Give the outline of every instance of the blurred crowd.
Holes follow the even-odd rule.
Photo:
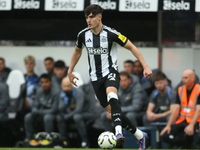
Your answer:
[[[72,85],[67,76],[68,67],[63,60],[54,61],[53,57],[48,57],[44,58],[44,65],[46,69],[39,77],[34,71],[35,64],[35,58],[30,55],[24,58],[24,62],[26,69],[25,75],[19,70],[11,70],[6,64],[6,58],[0,57],[0,135],[6,135],[11,130],[12,137],[17,136],[16,140],[21,140],[23,146],[38,146],[40,145],[47,146],[52,144],[52,139],[60,139],[56,145],[62,147],[80,147],[84,148],[95,147],[93,143],[97,138],[99,133],[103,131],[110,131],[114,132],[114,127],[112,123],[111,117],[100,105],[94,93],[91,82],[84,83],[80,73],[74,72],[79,78],[78,87]],[[171,81],[160,69],[153,69],[153,77],[149,79],[145,79],[143,75],[143,68],[140,61],[124,60],[124,70],[120,72],[120,85],[118,93],[119,101],[121,105],[122,111],[132,122],[135,126],[139,127],[143,126],[148,128],[154,122],[163,122],[171,126],[172,120],[180,122],[176,124],[186,123],[185,126],[179,126],[177,133],[170,137],[170,130],[166,129],[167,133],[161,135],[164,141],[170,144],[184,146],[180,144],[181,137],[178,141],[175,137],[180,133],[184,133],[184,128],[192,122],[186,119],[181,121],[173,115],[182,107],[182,99],[176,100],[180,95],[179,91],[181,86],[192,86],[192,91],[199,81],[199,77],[191,70],[186,70],[180,78],[180,82],[174,89],[171,85]],[[193,137],[194,133],[188,137],[182,136],[189,141],[187,147],[194,143]],[[197,91],[196,100],[196,105],[192,107],[195,111],[200,101],[199,94]],[[199,127],[196,123],[200,122],[199,118],[200,114],[198,108],[199,115],[194,123],[196,131]],[[77,141],[75,145],[73,145],[72,137]],[[8,146],[1,143],[0,146]],[[180,110],[179,116],[183,115]],[[81,144],[76,144],[78,140]],[[183,77],[187,78],[185,81]],[[181,106],[180,108],[177,105]]]

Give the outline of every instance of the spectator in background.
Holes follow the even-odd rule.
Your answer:
[[[68,69],[65,64],[64,61],[60,60],[59,60],[55,62],[54,65],[54,71],[55,75],[53,76],[52,77],[53,86],[54,86],[60,90],[60,91],[62,90],[61,85],[62,79],[67,76],[67,73]]]
[[[29,55],[24,58],[25,65],[27,72],[24,76],[26,81],[26,98],[25,105],[26,103],[26,108],[32,108],[32,105],[34,101],[35,93],[34,95],[34,90],[35,86],[39,83],[40,79],[39,78],[34,72],[35,62],[35,58],[32,56]]]
[[[49,75],[53,76],[54,74],[54,59],[51,57],[46,57],[44,61],[45,67]]]
[[[0,82],[6,83],[6,81],[11,70],[11,69],[6,67],[5,64],[5,59],[2,57],[0,57]]]
[[[146,79],[143,74],[143,68],[140,62],[138,61],[140,60],[136,60],[134,63],[133,68],[133,73],[138,76],[142,84],[146,83],[149,79],[150,81],[150,78]]]
[[[118,98],[121,105],[122,113],[124,113],[130,120],[134,126],[137,126],[142,124],[142,118],[145,113],[147,105],[146,95],[140,83],[138,83],[135,85],[133,84],[131,76],[126,72],[122,71],[124,72],[120,72],[120,78],[121,78],[120,82],[120,86],[118,92]],[[101,117],[104,124],[106,130],[110,130],[112,128],[110,127],[111,117],[105,112],[103,112]]]
[[[181,146],[186,149],[191,147],[189,147],[193,141],[193,135],[195,134],[196,130],[199,130],[200,116],[200,85],[197,83],[195,83],[195,73],[191,70],[187,69],[189,70],[185,70],[182,74],[182,81],[184,85],[179,87],[178,89],[175,103],[167,125],[162,131],[160,134],[162,137],[163,141],[168,143],[172,145],[177,145]],[[172,124],[178,115],[179,113],[179,117],[175,123],[176,124]]]
[[[124,61],[124,71],[128,73],[131,77],[133,82],[135,83],[140,82],[139,77],[136,75],[135,75],[133,71],[134,63],[132,60],[128,60]]]
[[[68,141],[67,131],[67,127],[65,127],[71,123],[71,122],[75,122],[78,131],[80,135],[82,140],[81,147],[84,148],[88,148],[89,146],[89,141],[87,136],[87,132],[85,124],[85,121],[89,120],[94,119],[96,118],[95,111],[93,108],[94,107],[93,100],[95,99],[89,99],[85,100],[85,96],[83,90],[80,88],[74,88],[68,77],[65,77],[62,81],[62,91],[60,95],[59,104],[59,113],[57,116],[57,120],[59,131],[63,140],[64,141]]]
[[[168,121],[168,117],[170,114],[172,110],[172,107],[175,102],[176,93],[172,88],[168,86],[168,82],[166,77],[164,73],[160,72],[159,72],[153,76],[155,77],[153,78],[156,89],[152,92],[149,102],[148,107],[146,113],[147,114],[143,116],[143,125],[145,126],[149,126],[150,124],[150,122],[157,122],[155,121],[162,122],[166,122]]]
[[[4,83],[0,83],[0,122],[6,121],[8,118],[6,113],[5,112],[9,105],[9,101],[8,88],[6,84]]]
[[[26,114],[24,123],[26,136],[26,141],[29,141],[29,144],[33,146],[35,146],[41,144],[43,144],[38,141],[35,141],[33,137],[35,124],[36,122],[39,127],[40,124],[44,124],[44,126],[45,132],[49,133],[54,131],[54,122],[56,119],[57,108],[58,108],[59,91],[52,86],[51,76],[47,74],[42,74],[40,77],[41,88],[40,86],[37,90],[37,91],[31,112],[27,114]],[[46,145],[51,143],[50,141],[46,140],[44,144]]]

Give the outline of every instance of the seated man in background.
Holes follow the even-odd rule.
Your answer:
[[[143,84],[147,82],[149,80],[151,79],[146,79],[143,74],[143,68],[140,62],[138,61],[140,60],[136,60],[133,65],[133,73],[139,77],[141,83]]]
[[[54,89],[52,85],[51,76],[47,74],[42,74],[40,77],[40,79],[41,87],[38,88],[36,93],[35,100],[33,104],[32,110],[30,113],[26,114],[24,122],[26,137],[26,141],[29,141],[29,144],[34,146],[36,145],[43,144],[38,141],[35,141],[33,137],[35,127],[34,129],[35,122],[37,125],[44,124],[44,126],[45,132],[49,133],[54,131],[54,121],[56,120],[56,116],[58,105],[59,95],[59,91],[56,90],[58,89]],[[49,141],[43,141],[47,143],[44,144],[48,144],[51,142]]]
[[[27,95],[25,103],[26,104],[26,108],[30,109],[31,107],[32,109],[32,105],[34,101],[35,93],[34,95],[34,90],[35,86],[39,83],[40,79],[39,78],[34,72],[35,63],[35,59],[34,57],[29,55],[24,58],[25,65],[27,72],[24,76],[26,81],[26,95]]]
[[[62,139],[67,146],[69,146],[68,144],[67,127],[71,122],[75,122],[78,131],[80,135],[82,140],[81,147],[84,148],[88,148],[89,146],[89,142],[86,128],[85,121],[90,120],[93,118],[95,119],[96,117],[94,107],[94,99],[87,99],[86,101],[85,96],[83,90],[80,88],[75,88],[71,83],[68,77],[65,77],[62,81],[62,90],[63,90],[60,95],[59,104],[59,112],[57,116],[57,122],[60,134]]]
[[[138,82],[140,82],[140,80],[138,76],[134,74],[133,70],[134,64],[135,63],[131,60],[127,60],[125,61],[124,62],[124,71],[128,73],[131,77],[133,82],[134,82],[134,84]]]
[[[55,75],[52,76],[53,87],[54,85],[56,89],[57,87],[60,91],[62,90],[61,85],[62,79],[67,76],[67,72],[68,68],[66,66],[64,61],[60,60],[59,60],[55,62],[54,65],[54,71]]]
[[[145,113],[147,105],[147,102],[146,95],[140,83],[135,84],[135,85],[133,84],[131,76],[126,72],[122,71],[124,72],[120,72],[120,78],[121,78],[120,82],[120,86],[118,92],[118,98],[121,105],[122,113],[124,113],[130,120],[134,126],[138,126],[142,124],[142,118]],[[110,124],[111,126],[111,117],[109,117],[109,115],[104,112],[101,116],[103,123],[104,121],[105,130],[109,130],[111,129]]]
[[[160,72],[159,72],[153,77],[155,88],[156,86],[156,90],[153,91],[151,95],[146,113],[147,114],[143,116],[143,125],[145,126],[149,126],[150,124],[150,122],[166,122],[168,121],[168,117],[170,114],[172,110],[172,107],[175,102],[176,93],[172,88],[168,86],[168,82],[166,77],[164,73]]]
[[[8,118],[7,114],[5,112],[9,105],[9,101],[8,88],[6,84],[4,83],[0,83],[0,122],[6,121]]]
[[[11,69],[6,67],[5,64],[5,59],[2,57],[0,57],[0,82],[6,83],[6,81],[11,70]]]
[[[54,59],[51,57],[46,57],[44,61],[45,67],[46,70],[49,75],[53,76],[54,74]]]
[[[195,73],[191,70],[188,69],[183,72],[182,77],[182,81],[184,85],[178,88],[176,100],[167,125],[166,126],[162,131],[160,134],[163,141],[168,143],[172,145],[172,146],[175,145],[182,146],[182,148],[189,148],[189,147],[193,141],[193,135],[195,134],[196,130],[199,130],[200,116],[200,85],[197,83],[195,83]],[[179,117],[175,123],[176,124],[172,124],[178,115],[179,113]]]

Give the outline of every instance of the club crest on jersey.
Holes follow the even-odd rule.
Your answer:
[[[101,48],[103,47],[98,48],[88,47],[87,50],[88,50],[88,54],[99,55],[103,54],[107,54],[108,53],[108,49],[106,48]]]
[[[104,43],[108,40],[107,39],[104,35],[101,39],[101,42]]]

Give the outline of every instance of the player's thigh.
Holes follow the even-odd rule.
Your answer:
[[[119,74],[116,70],[112,69],[110,73],[106,76],[105,87],[106,89],[110,88],[112,91],[112,88],[118,90],[119,86],[120,78]],[[110,91],[111,90],[108,91],[107,89],[108,94]],[[113,90],[112,92],[114,92]]]
[[[103,108],[104,108],[108,105],[109,105],[108,101],[107,100],[106,89],[104,85],[105,79],[103,80],[92,82],[92,83],[96,96],[100,103]]]

